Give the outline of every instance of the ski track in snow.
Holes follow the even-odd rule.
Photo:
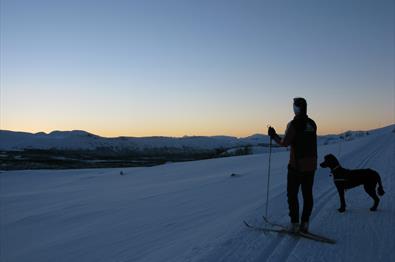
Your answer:
[[[394,214],[393,198],[388,201],[385,197],[390,197],[388,192],[393,186],[393,179],[387,176],[383,177],[385,173],[389,174],[395,170],[394,166],[387,163],[393,163],[394,151],[394,141],[393,136],[387,136],[389,141],[383,139],[379,142],[373,141],[358,148],[342,157],[350,161],[340,161],[346,167],[349,162],[359,161],[352,169],[363,168],[372,168],[377,170],[384,169],[380,172],[383,179],[383,183],[387,193],[381,203],[380,210],[375,213],[369,213],[368,209],[371,204],[371,200],[361,188],[351,189],[346,195],[346,199],[348,203],[348,211],[344,214],[340,214],[335,211],[339,202],[337,192],[332,182],[324,185],[317,185],[317,179],[321,172],[317,172],[315,186],[315,201],[313,213],[311,219],[311,227],[313,232],[315,225],[323,225],[329,221],[336,221],[337,217],[345,214],[346,217],[344,225],[349,225],[355,221],[352,220],[359,218],[351,218],[350,213],[354,213],[350,204],[353,199],[364,199],[364,209],[360,213],[366,212],[366,215],[375,215],[380,213],[383,208],[384,203],[391,203],[389,210]],[[338,246],[323,246],[319,243],[308,242],[304,239],[295,239],[289,236],[282,236],[269,233],[265,235],[259,232],[251,232],[271,239],[271,243],[267,244],[260,243],[262,248],[261,252],[255,252],[258,256],[251,255],[251,250],[247,251],[242,256],[243,250],[256,247],[248,245],[249,241],[257,241],[255,240],[246,240],[247,246],[242,245],[235,249],[228,247],[232,251],[227,254],[225,250],[217,251],[210,257],[203,258],[201,261],[214,261],[219,257],[223,256],[220,261],[239,261],[249,257],[246,261],[318,261],[355,261],[356,257],[360,261],[370,261],[371,259],[366,257],[365,253],[355,249],[355,242],[360,239],[347,238],[347,243],[338,238],[338,245],[346,245],[343,252],[337,253]],[[394,234],[393,217],[395,216],[390,216],[390,221],[380,223],[375,222],[377,218],[369,219],[369,225],[366,225],[362,228],[369,231],[379,240],[382,234],[376,229],[377,225],[387,227],[388,222],[393,226],[389,228]],[[394,255],[387,250],[383,253],[373,252],[376,257],[372,258],[376,261],[393,261]],[[328,252],[318,252],[318,254],[322,253],[322,256],[307,256],[299,255],[301,249],[305,249],[306,246]],[[286,201],[286,193],[284,193],[270,198],[270,202],[276,202],[281,198]],[[393,250],[394,246],[392,238],[388,238],[389,250]],[[321,233],[335,238],[336,234],[331,233],[329,229]],[[360,191],[358,196],[348,196],[353,190]],[[285,225],[288,220],[285,213],[281,215],[286,218],[281,220]],[[354,233],[345,227],[338,231]],[[238,238],[244,238],[244,229]],[[359,237],[366,238],[372,237],[365,234]],[[256,220],[253,222],[264,224],[262,221]],[[381,160],[382,165],[374,164]],[[368,150],[361,151],[361,148],[367,148]],[[280,220],[280,217],[275,217],[276,221]],[[318,186],[322,186],[323,188],[316,189]],[[347,252],[353,250],[356,252]],[[324,225],[321,229],[325,229]],[[368,248],[372,249],[372,245]],[[330,251],[331,255],[327,255]],[[236,257],[235,253],[239,253]]]
[[[149,168],[102,169],[54,171],[24,171],[4,172],[0,174],[0,261],[162,261],[225,261],[292,261],[395,261],[395,204],[394,182],[395,168],[395,134],[391,132],[364,137],[338,145],[319,146],[319,163],[325,154],[342,152],[339,161],[346,169],[371,168],[380,172],[385,192],[377,212],[368,211],[373,202],[361,187],[346,191],[347,211],[343,214],[338,213],[339,198],[328,169],[317,169],[314,186],[314,206],[310,226],[311,231],[337,240],[337,245],[329,245],[285,235],[252,231],[245,227],[241,221],[246,220],[257,225],[264,225],[262,217],[266,205],[267,154],[171,164]],[[270,220],[286,225],[289,221],[286,193],[286,167],[289,152],[279,152],[272,155],[269,214]],[[119,176],[120,170],[124,170],[125,176]],[[231,173],[241,174],[236,177],[230,177]]]

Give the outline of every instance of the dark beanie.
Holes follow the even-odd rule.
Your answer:
[[[305,115],[307,114],[307,103],[305,99],[300,97],[296,97],[298,98],[294,98],[294,105],[300,108],[301,109],[301,113]]]

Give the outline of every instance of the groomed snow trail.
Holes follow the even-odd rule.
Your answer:
[[[327,170],[319,169],[316,174],[314,189],[314,209],[311,219],[311,231],[334,238],[339,242],[335,245],[327,245],[302,239],[296,239],[289,236],[284,236],[276,234],[266,234],[254,232],[247,232],[243,227],[230,238],[234,241],[225,241],[217,247],[209,254],[197,261],[349,261],[395,261],[395,242],[393,238],[395,231],[395,194],[393,193],[395,168],[394,162],[395,152],[395,136],[393,133],[384,136],[356,141],[344,146],[345,153],[340,159],[344,167],[354,168],[372,168],[378,171],[381,175],[386,192],[380,204],[380,210],[376,212],[370,212],[368,208],[372,205],[372,201],[361,187],[347,191],[346,198],[348,211],[342,215],[336,211],[339,205],[339,200],[337,192]],[[284,191],[270,199],[271,207],[271,220],[284,224],[288,223],[286,200],[286,192]],[[265,208],[261,206],[256,212],[256,217],[252,219],[257,224],[265,225],[259,216]],[[337,152],[333,146],[320,148],[321,160],[327,152]]]
[[[351,169],[368,167],[377,170],[381,175],[386,193],[383,197],[378,212],[369,212],[372,201],[361,187],[346,192],[347,212],[343,214],[336,212],[340,201],[328,169],[317,169],[314,187],[315,203],[310,227],[311,231],[336,239],[337,245],[329,245],[307,240],[273,234],[264,234],[249,230],[241,222],[247,220],[258,225],[264,225],[261,216],[265,209],[267,172],[267,154],[170,164],[148,168],[136,168],[122,169],[125,175],[119,176],[120,169],[67,170],[63,171],[26,171],[4,172],[0,174],[0,261],[8,261],[197,261],[375,261],[395,261],[395,195],[394,190],[395,162],[395,133],[388,131],[370,135],[350,142],[319,147],[319,161],[328,153],[341,153],[340,160],[343,166]],[[286,197],[286,167],[289,152],[279,152],[272,155],[272,172],[270,192],[269,219],[284,224],[288,223],[288,211]],[[233,172],[240,176],[229,177]]]

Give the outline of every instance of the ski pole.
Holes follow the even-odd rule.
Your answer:
[[[269,197],[269,191],[270,177],[271,163],[271,159],[272,143],[272,138],[270,138],[269,147],[269,155],[268,172],[267,189],[266,204],[266,208],[265,215],[267,218],[268,214]]]
[[[341,158],[342,144],[343,143],[345,139],[345,134],[346,136],[345,132],[343,132],[341,138],[340,142],[338,143],[339,145],[338,152],[338,156],[339,160]]]

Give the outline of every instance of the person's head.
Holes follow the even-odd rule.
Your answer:
[[[298,97],[293,99],[293,107],[295,115],[306,115],[307,113],[307,103],[305,99],[300,97]]]

